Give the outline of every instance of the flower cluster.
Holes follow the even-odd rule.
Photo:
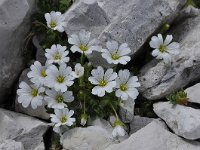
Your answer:
[[[106,48],[99,45],[96,39],[91,39],[91,32],[82,29],[79,33],[70,35],[67,42],[71,45],[69,50],[66,45],[54,44],[49,48],[45,49],[46,62],[43,66],[39,61],[35,61],[33,65],[30,66],[30,70],[27,75],[32,83],[31,85],[24,82],[21,82],[17,91],[18,96],[18,102],[22,104],[23,107],[28,107],[29,105],[34,109],[46,105],[47,109],[51,110],[51,120],[55,127],[59,127],[65,125],[69,126],[76,125],[76,126],[80,125],[84,126],[87,125],[87,121],[90,116],[94,116],[107,117],[113,114],[117,117],[113,125],[113,136],[116,137],[125,135],[124,124],[117,115],[117,111],[122,101],[131,100],[135,100],[139,94],[137,88],[140,87],[137,76],[133,76],[128,69],[117,70],[117,64],[126,65],[131,59],[130,55],[131,51],[127,43],[120,44],[116,41],[112,40],[106,42]],[[173,36],[167,36],[165,42],[159,33],[158,37],[153,36],[149,46],[155,48],[152,55],[167,62],[171,61],[170,54],[176,54],[179,47],[178,43],[174,42],[170,44]],[[45,16],[47,24],[47,27],[56,32],[64,32],[65,23],[64,16],[59,12],[52,11],[51,13],[46,13]],[[87,58],[94,51],[101,53],[102,58],[106,60],[108,64],[112,64],[114,68],[105,69],[101,66],[93,67]],[[70,56],[75,53],[75,58]]]

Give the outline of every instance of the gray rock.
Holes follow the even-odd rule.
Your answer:
[[[169,102],[161,102],[154,104],[154,111],[159,117],[163,119],[166,123],[176,134],[190,140],[200,139],[200,110],[189,107],[188,107],[181,105],[175,105],[175,106]]]
[[[0,149],[3,150],[24,150],[24,146],[23,146],[22,142],[17,142],[13,140],[9,139],[10,140],[6,140],[0,141]]]
[[[154,60],[149,63],[142,68],[140,72],[142,73],[139,76],[139,80],[141,84],[140,92],[142,93],[144,97],[150,100],[154,100],[162,98],[171,93],[185,87],[190,83],[194,82],[200,79],[200,76],[197,74],[200,74],[200,51],[198,50],[200,46],[200,34],[198,34],[200,31],[200,17],[196,17],[198,18],[193,18],[189,19],[181,24],[176,28],[174,30],[176,34],[174,34],[175,39],[180,42],[181,48],[181,53],[174,58],[171,65],[165,65],[162,61],[158,62]]]
[[[113,138],[111,133],[109,132],[104,128],[97,126],[89,126],[91,127],[83,128],[75,128],[68,131],[61,137],[61,142],[63,146],[63,148],[69,150],[69,149],[78,150],[103,150],[107,147],[115,142],[115,141]]]
[[[187,93],[188,101],[191,102],[200,104],[200,83],[196,84],[193,86],[186,89],[185,92]]]
[[[116,120],[117,119],[113,116],[110,116],[110,122],[103,119],[97,118],[88,122],[88,125],[101,127],[102,128],[106,129],[110,134],[111,136],[113,129],[112,125]],[[125,136],[115,138],[115,142],[117,142],[115,143],[123,141],[128,138],[128,136],[127,132],[126,132]],[[126,125],[125,127],[124,127],[126,131],[128,131],[128,129]]]
[[[200,144],[199,142],[193,141],[195,142],[185,140],[168,131],[166,127],[163,123],[164,122],[153,121],[145,127],[133,134],[126,140],[121,143],[117,144],[114,144],[105,149],[106,150],[130,150],[134,149],[143,150],[199,150]]]
[[[36,119],[26,116],[25,115],[9,111],[2,109],[0,109],[0,121],[1,119],[0,126],[0,130],[1,134],[0,137],[0,141],[5,140],[9,140],[9,139],[13,140],[17,142],[21,142],[23,145],[25,150],[37,150],[38,146],[44,145],[43,141],[43,137],[45,133],[49,127],[46,123]]]
[[[130,134],[132,134],[144,127],[150,123],[154,120],[156,119],[146,117],[134,116],[134,120],[130,123]]]
[[[39,43],[40,39],[39,40],[37,36],[34,36],[32,40],[33,43],[37,50],[36,53],[36,60],[38,61],[43,65],[45,65],[47,59],[46,59],[45,55],[45,51]]]
[[[37,109],[33,109],[30,105],[26,108],[23,107],[22,104],[18,103],[18,97],[17,95],[15,102],[15,111],[19,112],[32,116],[37,117],[42,119],[46,119],[46,120],[50,118],[50,114],[47,113],[45,107],[44,109],[44,105],[46,105],[46,102],[44,101],[43,105],[38,107]],[[27,73],[31,70],[29,69],[25,69],[22,73],[19,80],[19,84],[23,81],[24,81],[28,84],[30,84],[31,83],[28,77],[27,78]]]
[[[166,22],[170,23],[171,21],[175,19],[179,12],[185,1],[185,0],[148,0],[142,0],[144,1],[136,0],[117,0],[113,1],[109,0],[78,0],[72,6],[65,14],[66,18],[66,30],[67,34],[71,34],[80,30],[81,29],[85,29],[91,31],[93,36],[104,42],[111,39],[115,39],[121,43],[125,42],[129,45],[132,50],[131,55],[133,55],[138,52],[149,37],[156,31]],[[94,53],[94,55],[90,56],[90,60],[95,66],[100,65],[104,65],[106,68],[107,64],[106,61],[98,54]]]
[[[0,50],[1,55],[0,56],[0,103],[2,103],[6,100],[5,97],[9,97],[11,90],[12,87],[20,73],[23,69],[25,64],[24,59],[25,57],[22,55],[27,55],[23,49],[24,43],[24,41],[30,28],[30,16],[32,13],[34,9],[35,5],[35,1],[33,0],[1,0],[0,5],[0,38],[1,36],[0,45],[1,45]]]
[[[96,119],[92,119],[88,121],[88,125],[91,126],[97,126],[105,129],[109,132],[111,133],[113,129],[111,125],[108,121],[107,121],[103,119],[97,118]]]
[[[121,119],[124,123],[129,123],[133,120],[134,116],[134,108],[135,104],[134,100],[130,100],[132,99],[125,101],[124,101],[119,110],[119,114]]]
[[[84,29],[88,30],[94,34],[92,36],[97,38],[104,28],[109,24],[109,20],[106,15],[106,14],[103,9],[99,6],[96,0],[77,0],[69,9],[65,14],[66,26],[65,30],[67,34],[71,35],[73,33],[79,32],[80,29]]]

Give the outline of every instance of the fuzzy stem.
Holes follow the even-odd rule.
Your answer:
[[[111,103],[110,105],[117,119],[118,121],[119,119],[118,115],[115,109]]]
[[[81,59],[80,57],[81,61],[81,65],[83,66],[84,65],[85,55],[83,52],[81,55]]]
[[[84,98],[83,107],[84,115],[85,113],[85,108],[86,110],[85,101],[86,97],[84,93]]]

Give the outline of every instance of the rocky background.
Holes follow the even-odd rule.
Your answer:
[[[139,77],[141,85],[139,98],[134,103],[129,101],[119,110],[121,118],[127,125],[127,135],[119,139],[115,139],[111,136],[112,128],[109,122],[112,122],[112,116],[108,121],[99,119],[94,119],[90,121],[90,126],[86,128],[75,128],[66,132],[61,138],[62,149],[49,124],[49,115],[43,107],[33,110],[30,108],[23,108],[17,102],[16,91],[19,82],[23,80],[27,81],[27,76],[28,68],[35,59],[44,62],[43,48],[41,47],[39,38],[30,34],[31,26],[31,17],[38,8],[34,0],[1,0],[0,5],[0,89],[0,150],[42,150],[46,149],[57,150],[61,149],[68,150],[129,150],[133,149],[144,150],[200,150],[200,52],[200,12],[196,7],[189,10],[184,8],[186,0],[76,0],[70,8],[65,13],[67,23],[66,26],[66,33],[70,34],[83,28],[92,32],[94,36],[103,42],[114,39],[122,43],[127,42],[132,51],[132,61],[128,65]],[[151,37],[159,33],[165,24],[170,24],[171,28],[163,34],[173,34],[175,40],[181,44],[181,52],[173,61],[171,66],[164,65],[163,62],[153,59],[150,55],[151,50],[148,45]],[[189,106],[178,105],[174,106],[164,98],[169,94],[180,89],[185,89],[188,95]],[[102,65],[107,66],[104,60],[97,54],[90,57],[90,61],[95,65]],[[31,44],[27,44],[28,39],[32,40]]]

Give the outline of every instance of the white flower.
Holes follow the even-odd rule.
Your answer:
[[[46,90],[46,95],[48,95],[43,98],[47,101],[48,105],[49,108],[60,109],[65,108],[63,107],[67,107],[66,101],[67,102],[72,102],[74,99],[74,97],[71,91],[67,91],[63,93],[64,92],[59,91],[55,91],[54,89],[50,90]]]
[[[121,64],[125,65],[126,64],[131,60],[130,56],[127,56],[131,51],[127,44],[125,43],[124,43],[119,46],[118,43],[119,42],[113,41],[109,41],[106,43],[107,49],[102,49],[102,57],[106,59],[109,64]]]
[[[92,94],[97,95],[100,97],[103,97],[105,94],[105,92],[111,93],[112,92],[114,87],[116,86],[116,82],[115,80],[117,76],[117,73],[112,71],[114,70],[112,69],[108,69],[105,73],[104,75],[104,69],[100,66],[98,66],[97,69],[93,69],[91,73],[93,75],[87,79],[93,84],[98,86],[95,86],[92,90]]]
[[[115,137],[123,136],[127,133],[126,132],[122,126],[120,125],[116,125],[113,130],[112,132],[112,136]]]
[[[60,64],[69,62],[69,57],[66,56],[70,53],[68,52],[70,51],[66,50],[66,46],[62,46],[59,44],[55,45],[55,44],[51,46],[51,49],[47,49],[44,51],[46,51],[45,55],[47,59],[47,63],[49,64],[56,63]]]
[[[125,69],[126,70],[120,70],[118,74],[118,76],[116,80],[117,86],[116,84],[117,91],[116,89],[115,95],[123,100],[127,100],[129,97],[134,100],[136,99],[139,93],[137,89],[136,88],[136,87],[140,87],[140,82],[139,84],[137,76],[134,76],[130,77],[130,73],[129,70]]]
[[[56,30],[60,32],[64,32],[65,22],[65,18],[63,14],[60,13],[62,12],[58,12],[52,11],[50,13],[46,13],[45,16],[45,17],[47,24],[48,27],[54,30]]]
[[[41,64],[39,61],[35,61],[33,65],[31,65],[30,69],[32,70],[30,71],[29,71],[27,75],[34,84],[41,85],[41,86],[45,84],[44,83],[46,75],[46,70],[48,66],[47,65],[43,66]]]
[[[62,125],[66,125],[69,126],[73,125],[74,121],[75,123],[75,118],[71,118],[74,113],[73,109],[72,111],[71,109],[70,112],[68,108],[63,108],[65,109],[55,109],[55,114],[52,114],[50,115],[51,119],[52,122],[55,123],[55,126],[58,127]]]
[[[75,70],[72,74],[75,78],[79,78],[83,76],[84,74],[84,67],[82,67],[80,63],[77,63],[75,66]]]
[[[74,54],[77,50],[77,52],[83,53],[87,55],[92,53],[92,51],[99,51],[99,52],[101,51],[101,47],[96,45],[96,41],[95,39],[91,40],[90,41],[90,37],[91,33],[87,31],[83,30],[81,30],[78,35],[76,34],[72,34],[69,38],[68,42],[73,45],[71,48],[71,50]]]
[[[26,83],[25,82],[21,82],[19,85],[20,90],[19,88],[17,91],[17,93],[19,97],[18,98],[18,102],[23,104],[21,105],[26,108],[31,104],[32,108],[35,109],[39,106],[42,106],[43,96],[41,94],[46,90],[42,87],[40,87],[36,85],[32,85],[30,86]]]
[[[150,45],[154,49],[152,53],[152,55],[158,59],[163,59],[165,63],[169,63],[173,60],[171,60],[173,55],[177,55],[179,53],[180,49],[179,50],[180,46],[179,43],[175,42],[172,42],[171,44],[172,39],[173,39],[172,35],[167,35],[166,39],[164,41],[162,35],[160,34],[157,35],[159,36],[154,36],[151,38]]]
[[[70,74],[72,73],[72,69],[71,67],[67,67],[65,64],[61,64],[63,65],[60,65],[59,69],[54,65],[50,66],[46,71],[47,76],[45,80],[45,85],[49,87],[50,88],[55,88],[56,91],[59,91],[64,92],[68,90],[66,89],[74,83],[74,77]]]

